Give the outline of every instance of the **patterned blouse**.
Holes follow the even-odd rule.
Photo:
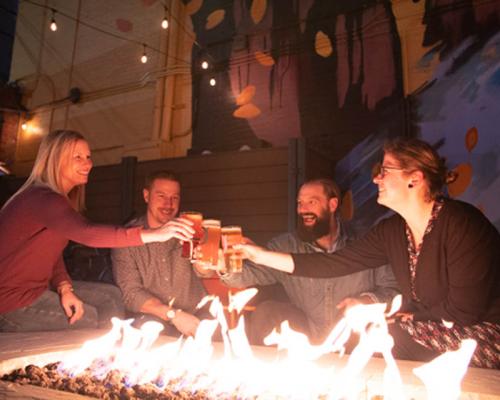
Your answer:
[[[500,324],[484,322],[468,326],[460,326],[456,324],[445,326],[445,321],[406,321],[399,323],[402,329],[408,332],[416,342],[429,349],[443,353],[447,351],[458,349],[462,340],[467,338],[476,340],[477,346],[471,361],[471,366],[487,368],[500,369]],[[424,234],[422,243],[416,248],[409,226],[406,224],[406,232],[409,258],[410,284],[412,300],[420,302],[415,284],[417,272],[417,264],[422,244],[426,237],[432,230],[444,203],[443,199],[438,199],[434,203],[430,219]]]

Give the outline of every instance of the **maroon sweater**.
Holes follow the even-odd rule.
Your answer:
[[[65,197],[44,186],[33,186],[22,193],[0,211],[0,313],[5,313],[32,304],[49,286],[49,282],[54,288],[63,281],[71,281],[65,268],[62,253],[69,240],[93,247],[121,247],[142,245],[139,228],[124,228],[112,226],[92,224],[72,208]]]

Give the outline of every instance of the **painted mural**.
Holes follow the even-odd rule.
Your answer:
[[[414,135],[433,143],[459,174],[459,180],[448,188],[449,194],[476,205],[500,228],[500,209],[497,204],[500,193],[499,163],[500,145],[500,89],[500,0],[292,0],[288,1],[248,0],[192,0],[186,3],[198,44],[193,49],[193,151],[238,149],[245,145],[252,147],[286,145],[290,137],[307,137],[307,144],[337,161],[335,177],[346,193],[346,217],[361,231],[386,214],[386,210],[375,204],[376,189],[371,180],[372,165],[380,158],[380,146],[389,136]],[[201,70],[200,65],[204,59],[210,62],[209,70]],[[210,86],[210,79],[216,79],[216,86]]]

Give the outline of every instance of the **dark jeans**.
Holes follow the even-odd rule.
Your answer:
[[[441,353],[427,348],[414,341],[412,337],[396,323],[389,325],[389,332],[393,338],[395,343],[392,352],[394,358],[401,360],[408,360],[424,362],[429,362]]]
[[[280,329],[281,321],[288,320],[290,327],[294,330],[308,335],[310,334],[307,319],[303,311],[299,309],[290,303],[271,300],[267,300],[258,304],[255,310],[247,314],[248,321],[247,332],[249,342],[253,345],[264,345],[263,339],[271,333],[274,328]]]
[[[124,307],[119,289],[112,285],[103,283],[79,281],[74,281],[73,285],[76,295],[84,304],[84,314],[81,319],[70,326],[68,319],[60,303],[59,294],[50,290],[45,291],[35,302],[28,306],[0,315],[0,331],[9,332],[38,331],[45,331],[69,329],[96,328],[111,328],[111,319],[114,315],[119,318],[124,318]]]

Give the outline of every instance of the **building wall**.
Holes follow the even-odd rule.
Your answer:
[[[193,38],[189,34],[189,29],[172,22],[168,30],[161,29],[160,25],[165,10],[160,2],[142,1],[125,2],[118,0],[108,1],[80,0],[72,1],[56,0],[44,3],[48,8],[25,2],[20,3],[12,66],[11,79],[23,86],[24,104],[29,111],[29,129],[19,132],[13,172],[20,176],[28,173],[41,138],[49,130],[65,128],[79,130],[89,139],[96,165],[119,163],[123,156],[133,155],[143,160],[185,155],[191,143],[191,92],[190,55]],[[172,2],[171,11],[181,23],[185,17],[184,6],[178,2]],[[68,98],[71,88],[78,88],[82,94],[78,102],[73,102]],[[56,9],[57,32],[48,29],[52,15],[50,8]],[[143,52],[142,42],[147,44],[148,63],[144,64],[139,60]],[[98,30],[105,30],[109,34],[104,34]]]
[[[500,124],[499,104],[500,48],[500,0],[440,0],[367,0],[345,1],[319,0],[281,1],[253,0],[213,0],[167,1],[172,23],[166,32],[159,27],[165,10],[159,0],[124,1],[54,0],[44,3],[78,19],[80,24],[56,14],[60,29],[54,33],[46,29],[51,17],[50,9],[20,2],[11,78],[25,87],[25,105],[33,113],[33,129],[19,132],[12,171],[19,175],[28,173],[42,134],[52,129],[65,127],[82,131],[89,139],[97,165],[115,164],[129,154],[145,160],[262,146],[285,147],[291,138],[306,138],[309,145],[337,162],[336,176],[352,203],[352,217],[365,227],[386,213],[375,204],[375,187],[371,181],[372,166],[380,157],[380,146],[385,139],[401,135],[421,137],[434,144],[461,178],[447,190],[450,195],[476,204],[500,228],[500,210],[495,205],[500,192],[500,137],[496,129]],[[148,51],[149,62],[141,65],[142,42],[163,52]],[[83,96],[75,105],[67,98],[70,88],[79,87]],[[84,22],[117,35],[126,41],[88,28]],[[210,68],[204,72],[199,65],[204,58],[210,60]],[[218,80],[215,86],[208,84],[211,78]]]

